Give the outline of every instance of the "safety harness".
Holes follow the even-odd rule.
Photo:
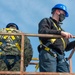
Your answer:
[[[10,46],[13,47],[15,46],[18,50],[22,51],[21,50],[19,43],[17,42],[17,38],[16,37],[12,35],[12,36],[5,35],[1,37],[3,39],[1,40],[0,41],[0,59],[2,59],[6,64],[9,71],[15,64],[19,59],[20,61],[20,55],[1,55],[4,53],[1,51],[5,50],[1,47],[4,46],[6,46],[7,41],[6,43],[7,38],[11,38],[14,44],[12,45],[11,43]],[[6,32],[10,33],[14,32],[14,29],[6,28]],[[8,59],[14,59],[14,62],[11,64],[8,62]]]
[[[50,45],[46,44],[44,45],[40,39],[40,44],[42,47],[40,48],[42,48],[51,54],[52,56],[57,57],[57,56],[54,52],[53,54],[52,48],[51,50],[48,46]],[[50,22],[50,20],[51,20],[54,26],[57,30],[61,30],[60,26],[59,29],[56,24],[50,19],[47,19],[48,22]],[[52,45],[57,39],[54,38],[49,40],[51,43]],[[64,48],[66,47],[66,44],[63,38],[59,38],[62,40]]]

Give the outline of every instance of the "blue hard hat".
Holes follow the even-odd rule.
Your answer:
[[[52,12],[54,9],[60,9],[64,11],[65,11],[65,13],[66,15],[64,16],[68,17],[69,15],[67,11],[67,7],[65,5],[61,4],[57,4],[52,8]]]
[[[19,27],[14,23],[10,23],[6,25],[6,28],[9,28],[11,26],[15,26],[18,31],[19,29]]]

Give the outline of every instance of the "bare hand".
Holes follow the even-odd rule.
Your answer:
[[[73,38],[73,35],[67,32],[61,31],[61,35],[66,38],[69,39],[69,38]]]

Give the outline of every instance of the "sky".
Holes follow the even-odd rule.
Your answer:
[[[75,10],[74,12],[75,6],[74,7],[75,3],[75,0],[0,0],[0,28],[5,28],[8,23],[16,23],[19,27],[19,29],[25,33],[37,34],[38,32],[38,23],[39,23],[41,19],[49,17],[48,18],[51,16],[51,8],[55,5],[61,3],[67,6],[69,15],[69,17],[64,20],[63,23],[62,28],[67,32],[72,33],[70,34],[75,35],[75,31],[74,33],[75,27]],[[34,57],[38,58],[38,54],[39,56],[37,49],[38,44],[39,46],[39,42],[38,37],[27,37],[30,39],[33,49],[33,57]],[[35,72],[35,66],[30,65],[28,66],[26,71],[29,72]],[[74,64],[75,60],[75,53],[72,58],[72,66],[73,64],[72,69],[72,71],[75,72],[75,62]],[[66,57],[68,57],[71,51],[67,52],[66,53]],[[75,40],[75,39],[70,39],[70,41]]]

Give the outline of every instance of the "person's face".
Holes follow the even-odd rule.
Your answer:
[[[65,17],[65,12],[63,10],[59,10],[59,13],[64,15]]]
[[[59,22],[62,22],[65,18],[65,12],[63,10],[59,10],[58,8],[57,13],[57,14],[59,18]]]

